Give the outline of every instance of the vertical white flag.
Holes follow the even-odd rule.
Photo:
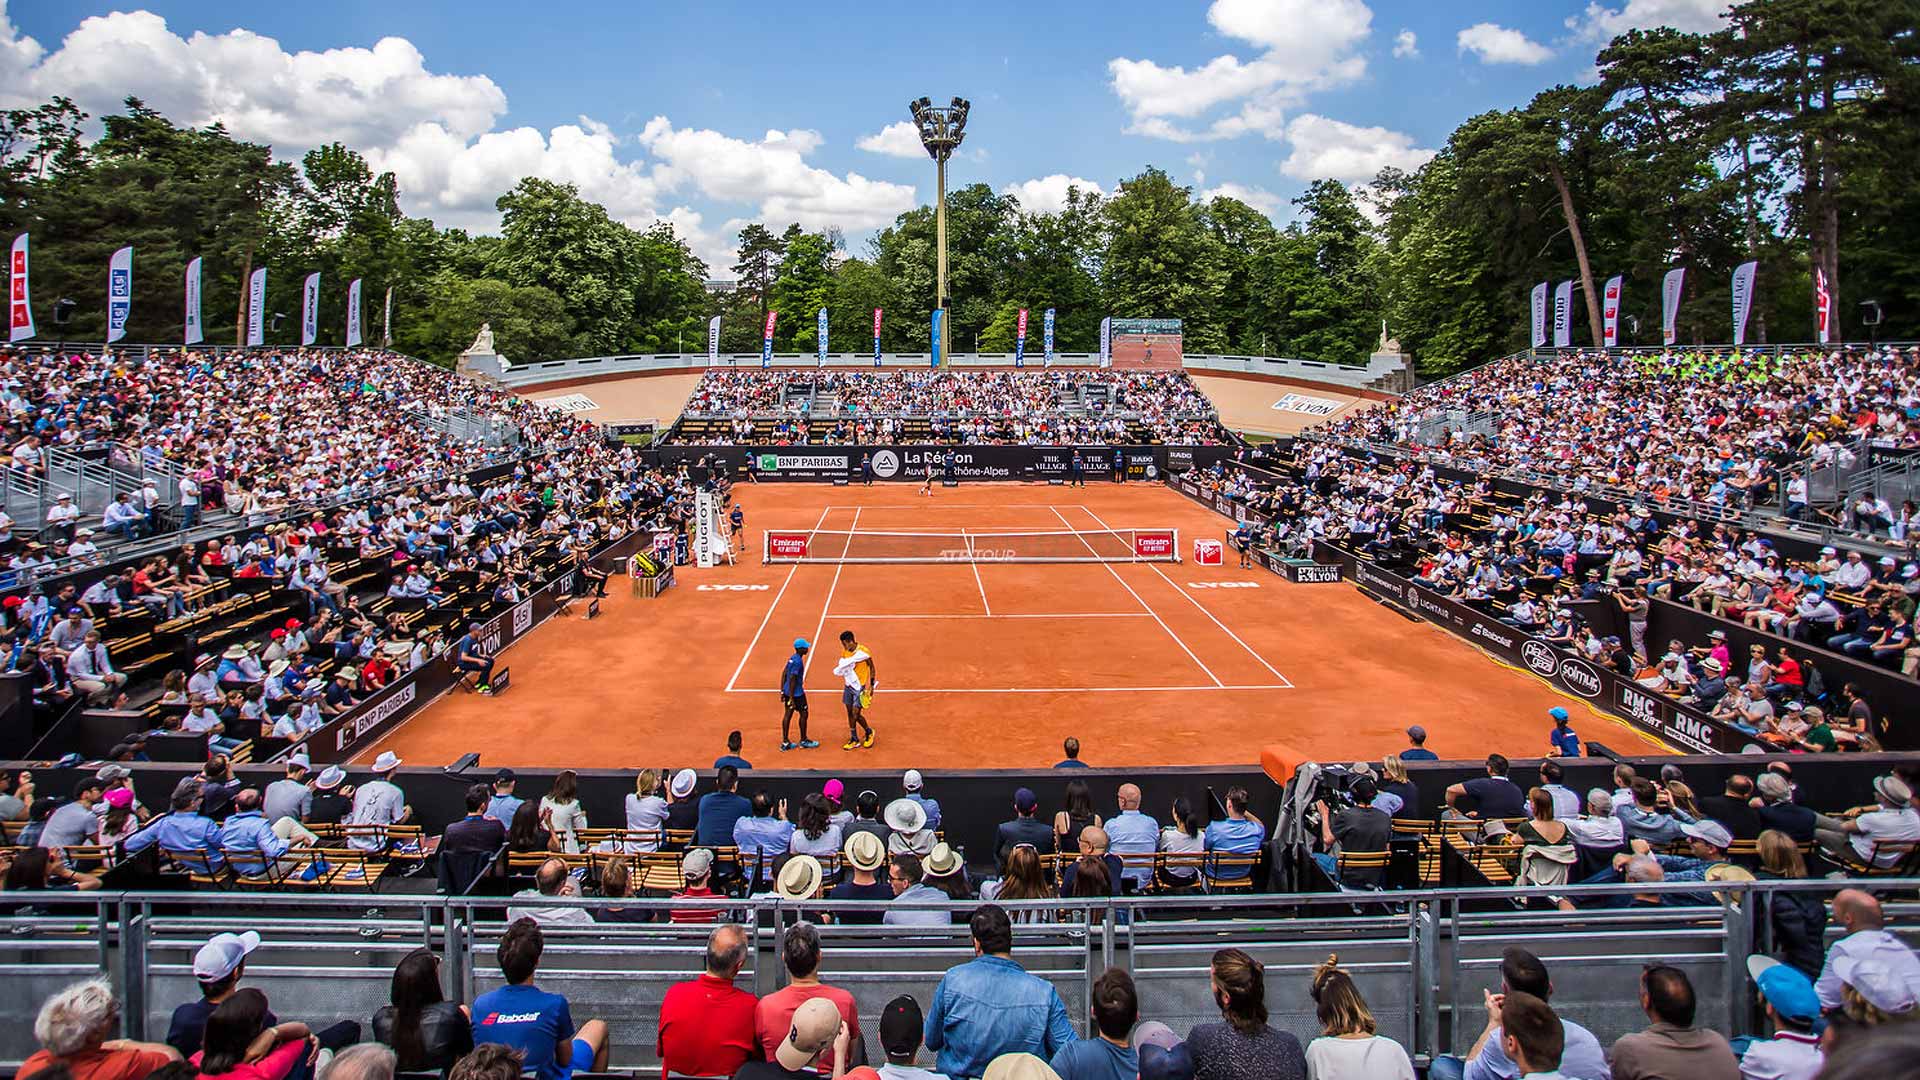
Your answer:
[[[1816,327],[1818,343],[1823,345],[1829,343],[1830,329],[1831,295],[1822,268],[1816,266],[1814,270],[1814,278],[1816,309]]]
[[[248,296],[249,307],[246,346],[258,346],[264,344],[264,312],[266,297],[267,268],[262,267],[253,271],[249,279]]]
[[[394,288],[391,284],[386,291],[385,298],[383,321],[383,347],[391,347],[393,339],[391,333],[392,304]]]
[[[1555,348],[1565,348],[1570,346],[1571,297],[1572,280],[1559,283],[1554,292],[1552,317],[1553,321],[1553,343]]]
[[[1531,295],[1531,347],[1536,349],[1545,346],[1548,340],[1548,327],[1547,312],[1549,283],[1541,282],[1533,288]]]
[[[826,362],[829,342],[829,310],[825,307],[821,307],[817,315],[817,366],[824,367]]]
[[[1663,345],[1672,346],[1677,340],[1677,317],[1682,297],[1683,284],[1685,272],[1684,268],[1674,268],[1667,272],[1663,280],[1662,293],[1662,313]]]
[[[721,317],[716,315],[709,320],[707,338],[707,360],[708,366],[717,366],[720,334]]]
[[[1111,349],[1111,316],[1103,318],[1100,325],[1099,352],[1100,367],[1105,368],[1110,367],[1112,362]]]
[[[35,330],[30,301],[29,262],[29,234],[23,232],[14,239],[11,249],[8,275],[9,285],[10,332],[9,341],[18,341],[34,337]]]
[[[186,266],[183,289],[183,343],[189,345],[201,343],[204,338],[201,309],[201,289],[202,257],[194,257]]]
[[[109,280],[107,294],[107,325],[106,342],[112,344],[125,338],[127,323],[130,315],[132,246],[124,246],[111,254],[109,266]]]
[[[362,345],[361,309],[362,299],[362,279],[356,278],[350,282],[348,292],[348,304],[344,344],[349,347]]]
[[[303,299],[301,345],[312,346],[317,338],[317,327],[320,273],[316,272],[308,275],[303,284]]]
[[[1732,276],[1731,291],[1733,326],[1733,344],[1737,346],[1744,344],[1752,297],[1757,261],[1748,261],[1737,266]]]
[[[1605,283],[1603,291],[1603,342],[1605,348],[1615,348],[1618,343],[1619,310],[1623,284],[1623,277],[1616,275]]]

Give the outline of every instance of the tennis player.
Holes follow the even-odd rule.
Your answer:
[[[794,652],[784,667],[780,687],[781,702],[783,706],[781,750],[818,748],[819,743],[808,736],[809,704],[804,684],[805,663],[810,644],[805,638],[796,638],[793,643]],[[791,740],[790,725],[796,712],[799,718],[800,739],[797,743]]]
[[[931,496],[933,492],[934,466],[931,453],[925,459],[925,480],[918,494],[925,496]]]
[[[840,634],[843,658],[835,665],[834,673],[844,679],[843,698],[849,723],[849,736],[842,749],[871,748],[874,743],[874,732],[864,713],[877,687],[875,665],[871,654],[857,642],[851,630]]]

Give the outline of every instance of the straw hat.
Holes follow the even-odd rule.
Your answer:
[[[885,861],[885,848],[878,836],[871,832],[861,831],[849,836],[845,845],[846,861],[857,870],[866,871],[876,871]]]
[[[961,870],[964,862],[955,851],[946,842],[938,842],[923,862],[924,871],[931,876],[942,877],[948,876]]]
[[[803,854],[790,857],[780,870],[775,883],[775,891],[781,898],[789,900],[804,900],[813,898],[820,888],[823,877],[823,870],[819,861],[812,856]]]

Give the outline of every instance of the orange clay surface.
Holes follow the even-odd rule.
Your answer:
[[[1047,767],[1060,759],[1063,737],[1078,736],[1086,761],[1099,766],[1212,765],[1257,763],[1262,745],[1279,742],[1320,761],[1373,759],[1405,747],[1405,727],[1418,722],[1442,758],[1543,754],[1553,705],[1572,709],[1581,736],[1643,753],[1664,748],[1436,628],[1406,620],[1345,585],[1294,585],[1264,570],[1192,564],[1194,537],[1225,538],[1227,521],[1160,484],[967,484],[922,497],[911,483],[846,487],[768,483],[734,488],[747,520],[737,566],[678,568],[678,584],[654,601],[633,596],[628,578],[614,577],[600,618],[556,617],[502,654],[513,688],[499,699],[455,692],[431,705],[360,757],[391,749],[417,765],[443,764],[474,750],[490,765],[620,768],[708,763],[721,753],[729,729],[745,732],[744,756],[764,769]],[[1184,562],[1177,564],[761,564],[762,531],[769,528],[939,532],[1178,528]],[[873,748],[843,752],[846,719],[833,666],[842,630],[853,630],[875,658],[879,686],[868,714],[878,736]],[[807,678],[817,750],[779,752],[779,675],[797,636],[816,644]]]

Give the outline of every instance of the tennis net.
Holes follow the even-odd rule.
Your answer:
[[[986,562],[1039,563],[1178,562],[1178,531],[1174,529],[1112,529],[1035,532],[962,531],[946,532],[897,532],[820,530],[766,531],[763,541],[763,563],[981,563]]]

